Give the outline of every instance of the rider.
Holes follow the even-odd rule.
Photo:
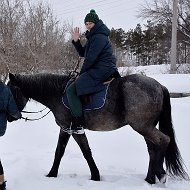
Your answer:
[[[3,136],[5,133],[7,126],[7,119],[9,122],[20,119],[21,118],[21,114],[18,110],[14,99],[12,94],[9,88],[1,81],[0,82],[0,136]],[[4,172],[3,167],[0,159],[0,190],[5,190],[6,188],[6,182],[4,178]]]
[[[81,95],[89,94],[97,92],[103,90],[105,86],[103,83],[109,78],[113,75],[116,75],[116,78],[120,76],[117,70],[116,65],[116,59],[113,53],[112,45],[109,39],[110,30],[107,27],[99,18],[94,9],[92,9],[86,16],[84,20],[85,25],[87,30],[85,34],[86,38],[87,38],[87,42],[83,48],[80,42],[80,32],[78,27],[74,28],[72,32],[72,42],[77,51],[81,57],[84,57],[84,62],[81,69],[79,76],[75,81],[70,84],[66,91],[67,96],[72,115],[71,130],[75,133],[79,134],[84,133],[83,126],[84,126],[84,122],[82,110],[82,106],[80,98]]]

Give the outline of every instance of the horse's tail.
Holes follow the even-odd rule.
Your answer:
[[[188,175],[185,170],[184,167],[185,166],[182,158],[180,154],[180,152],[176,143],[175,137],[175,133],[173,127],[172,121],[171,110],[170,95],[166,87],[163,86],[163,96],[164,94],[163,101],[163,109],[160,117],[159,126],[159,130],[170,137],[170,142],[168,146],[166,151],[165,158],[166,168],[170,175],[175,176],[177,176],[184,179],[189,179]]]

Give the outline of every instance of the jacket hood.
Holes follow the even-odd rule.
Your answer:
[[[109,36],[110,32],[110,31],[107,27],[102,21],[103,20],[99,20],[91,30],[89,33],[89,31],[85,32],[87,33],[85,34],[87,39],[88,39],[92,36],[96,34],[102,34],[106,36]]]

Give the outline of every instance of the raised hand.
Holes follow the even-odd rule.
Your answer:
[[[78,41],[80,36],[80,32],[79,27],[75,27],[72,31],[72,38],[76,43]]]

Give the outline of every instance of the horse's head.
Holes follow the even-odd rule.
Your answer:
[[[30,99],[26,97],[25,97],[22,92],[20,86],[19,82],[16,75],[9,73],[9,80],[7,84],[7,87],[8,85],[13,95],[19,111],[22,111],[26,105],[28,100]]]

